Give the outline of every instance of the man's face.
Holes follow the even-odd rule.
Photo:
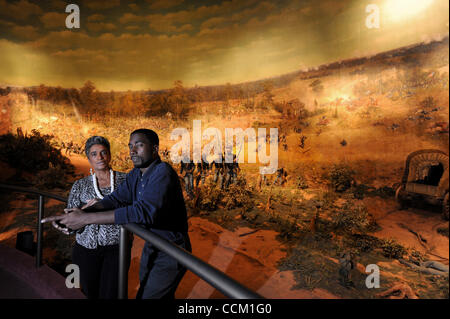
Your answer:
[[[157,151],[155,153],[156,147],[150,143],[146,136],[140,133],[137,133],[130,136],[130,140],[128,145],[130,152],[130,156],[135,168],[145,168],[149,166],[153,161],[156,157]]]

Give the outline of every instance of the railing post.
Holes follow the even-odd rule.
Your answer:
[[[118,299],[128,299],[128,281],[127,262],[129,258],[128,253],[129,253],[128,246],[129,246],[128,239],[128,231],[122,226],[120,227],[119,248],[119,267],[118,290]]]
[[[38,208],[37,229],[37,241],[36,262],[36,267],[39,268],[42,264],[42,247],[43,229],[43,225],[41,222],[44,216],[44,196],[40,195],[39,194],[38,204]]]

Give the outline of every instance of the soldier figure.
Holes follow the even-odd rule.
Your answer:
[[[164,160],[168,162],[169,160],[169,151],[167,149],[166,147],[162,153]]]
[[[354,269],[355,265],[354,258],[353,254],[349,252],[345,252],[341,257],[339,260],[340,266],[339,272],[340,278],[339,277],[340,284],[347,288],[354,286],[354,284],[351,280],[350,277],[350,273],[352,269]]]
[[[240,171],[239,165],[237,161],[236,155],[233,155],[233,162],[231,163],[225,163],[225,187],[228,188],[230,184],[235,183],[237,179],[237,175],[238,171]]]
[[[184,178],[185,184],[185,188],[186,192],[191,199],[193,198],[193,173],[195,169],[195,165],[190,159],[186,159],[181,162],[181,167],[180,174],[182,174],[184,170],[185,172]]]
[[[202,157],[202,159],[201,162],[197,163],[197,168],[196,185],[197,189],[200,181],[201,181],[203,186],[205,184],[205,180],[207,175],[210,168],[210,167],[209,163],[205,162]]]
[[[66,156],[68,154],[70,157],[72,149],[73,145],[73,143],[71,140],[66,146],[65,154]]]
[[[220,188],[223,188],[224,178],[223,174],[224,170],[224,160],[225,160],[224,156],[222,156],[222,160],[220,162],[216,161],[214,161],[214,167],[215,171],[214,176],[214,180],[213,178],[214,183],[217,183],[219,180],[220,186]],[[216,160],[218,160],[217,158]]]
[[[261,173],[260,173],[258,177],[257,182],[258,191],[261,191],[262,189],[262,185],[267,186],[267,179],[265,174]]]
[[[278,170],[277,168],[276,174],[277,174],[273,184],[275,185],[278,184],[281,186],[286,182],[287,174],[287,172],[283,169],[285,168],[279,168]]]
[[[302,135],[301,138],[300,142],[299,147],[303,149],[305,146],[305,142],[307,138],[306,136]]]

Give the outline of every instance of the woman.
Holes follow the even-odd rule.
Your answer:
[[[76,232],[76,242],[73,248],[72,258],[74,263],[80,267],[80,282],[83,293],[90,299],[113,299],[118,297],[118,271],[119,241],[120,225],[101,225],[91,224]],[[68,200],[67,208],[84,208],[114,191],[125,178],[126,174],[121,172],[113,171],[110,166],[111,157],[109,141],[105,138],[100,136],[92,136],[86,141],[85,152],[91,166],[91,175],[78,180],[73,185]],[[53,226],[67,234],[67,230],[54,222]]]

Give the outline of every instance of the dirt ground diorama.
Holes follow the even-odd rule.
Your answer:
[[[141,127],[154,129],[160,135],[160,151],[162,159],[171,163],[169,151],[176,142],[169,139],[176,127],[185,127],[192,134],[193,120],[201,120],[202,129],[216,128],[224,134],[226,128],[278,128],[278,167],[284,170],[264,177],[259,174],[260,163],[248,164],[249,138],[245,139],[245,162],[240,164],[236,180],[221,187],[221,179],[215,180],[215,168],[208,170],[203,181],[194,171],[194,188],[191,195],[184,191],[194,255],[211,264],[246,286],[268,298],[449,298],[448,264],[449,252],[448,192],[449,110],[449,44],[447,39],[405,47],[368,57],[341,61],[256,82],[205,87],[184,87],[182,81],[175,81],[173,88],[157,91],[100,92],[90,80],[80,90],[46,86],[1,89],[0,182],[36,188],[67,196],[73,181],[89,173],[89,165],[83,153],[84,142],[90,135],[106,136],[112,144],[113,169],[127,171],[132,168],[127,149],[129,132]],[[18,231],[35,230],[37,204],[35,196],[1,190],[0,243],[14,246]],[[65,236],[46,224],[44,238],[44,261],[62,274],[70,261],[73,236]],[[222,298],[221,294],[188,271],[177,292],[177,298]],[[135,237],[129,279],[129,294],[132,298],[137,291],[139,258],[143,241]],[[61,213],[65,205],[54,200],[46,200],[46,215]],[[379,267],[379,288],[368,288],[366,280],[373,272],[371,264]],[[180,164],[171,164],[180,173]],[[185,190],[183,173],[180,180]]]

